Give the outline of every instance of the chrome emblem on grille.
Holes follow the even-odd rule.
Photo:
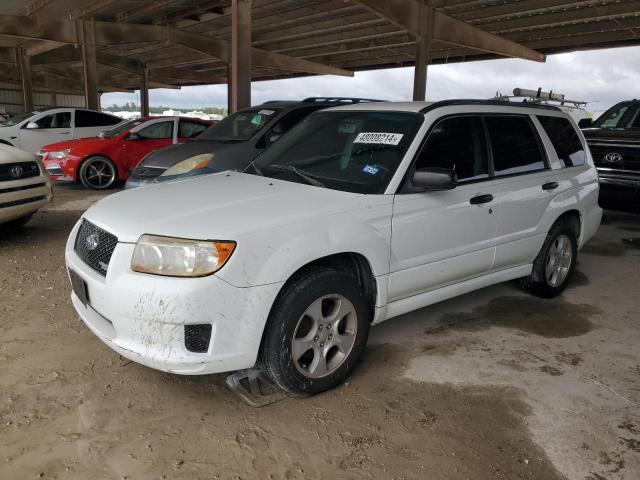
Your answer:
[[[99,243],[99,238],[98,234],[94,233],[89,235],[88,235],[85,240],[86,245],[88,250],[91,251],[95,250],[98,247]]]
[[[19,178],[21,177],[23,173],[23,169],[21,166],[17,165],[15,166],[13,166],[9,171],[10,176],[14,178]]]
[[[608,163],[616,163],[622,161],[623,157],[623,155],[619,153],[615,152],[611,152],[604,155],[604,161]]]

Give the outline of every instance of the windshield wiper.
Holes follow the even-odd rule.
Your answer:
[[[295,167],[291,165],[269,165],[268,168],[275,169],[290,171],[296,174],[300,178],[310,185],[319,187],[326,188],[326,185],[310,174]]]
[[[255,159],[254,159],[242,170],[243,174],[250,166],[259,176],[264,176],[263,172],[259,169],[255,163]]]

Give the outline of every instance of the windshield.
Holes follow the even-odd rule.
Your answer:
[[[314,113],[304,120],[255,160],[253,169],[249,166],[246,173],[261,173],[265,176],[355,193],[383,194],[423,121],[423,115],[415,113],[376,111],[336,111]]]
[[[100,133],[100,138],[113,138],[119,135],[124,132],[129,130],[143,123],[146,120],[140,119],[136,119],[120,124],[113,128]]]
[[[199,141],[203,140],[212,141],[245,141],[250,139],[275,117],[279,111],[278,109],[258,108],[240,111],[228,116],[216,124],[208,128],[195,139]]]
[[[593,126],[599,128],[640,128],[640,105],[628,104],[623,104],[621,105],[617,105],[604,113],[594,122]]]
[[[17,124],[33,116],[38,113],[40,112],[37,111],[32,111],[34,112],[29,112],[25,113],[17,114],[10,117],[5,121],[1,124],[8,126],[12,126]]]

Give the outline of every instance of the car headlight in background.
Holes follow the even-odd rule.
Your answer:
[[[179,277],[197,277],[209,275],[214,273],[223,267],[235,249],[236,243],[231,241],[213,241],[193,240],[152,235],[142,235],[137,242],[132,259],[131,268],[136,272]]]
[[[170,176],[182,174],[207,167],[214,155],[213,153],[208,153],[206,154],[202,154],[191,157],[180,162],[164,171],[161,176]]]
[[[49,152],[47,159],[56,159],[58,160],[66,158],[70,152],[70,149],[66,149],[62,151],[59,151]]]

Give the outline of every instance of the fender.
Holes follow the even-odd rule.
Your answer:
[[[362,208],[313,219],[239,238],[237,250],[232,256],[229,263],[233,263],[233,268],[223,268],[218,275],[226,281],[237,287],[257,286],[286,281],[296,270],[313,261],[333,254],[351,252],[361,254],[368,260],[374,276],[378,277],[387,274],[389,269],[392,206],[393,196],[389,195],[364,196]]]

